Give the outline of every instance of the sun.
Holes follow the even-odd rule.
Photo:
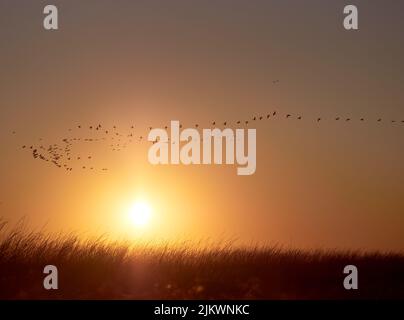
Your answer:
[[[136,201],[132,206],[129,211],[129,217],[132,222],[135,226],[139,228],[143,228],[147,226],[150,222],[152,213],[152,209],[150,205],[146,202],[142,201]]]

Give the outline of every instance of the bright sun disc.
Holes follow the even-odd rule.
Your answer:
[[[132,207],[130,210],[129,215],[131,220],[134,224],[135,226],[140,227],[144,227],[149,223],[151,216],[151,208],[147,203],[143,202],[136,202]]]

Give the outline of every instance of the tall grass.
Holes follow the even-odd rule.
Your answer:
[[[111,242],[105,236],[94,239],[84,239],[73,234],[59,235],[48,235],[44,232],[30,232],[21,224],[9,229],[4,221],[0,221],[0,299],[365,299],[404,298],[404,255],[392,253],[365,253],[355,252],[286,250],[276,246],[259,246],[247,248],[234,247],[226,242],[216,246],[181,244],[146,244],[136,245],[126,242]],[[359,270],[359,290],[345,290],[343,286],[343,267],[349,264],[355,264]],[[59,277],[59,290],[44,290],[43,285],[43,267],[50,264],[57,266]]]

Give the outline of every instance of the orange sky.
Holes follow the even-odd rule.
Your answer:
[[[342,27],[342,1],[336,1],[247,1],[101,1],[53,1],[59,7],[60,31],[47,33],[42,27],[43,1],[24,3],[4,1],[0,6],[0,64],[0,139],[2,147],[0,162],[0,211],[5,220],[15,221],[25,216],[34,227],[46,224],[49,231],[76,230],[89,233],[107,232],[117,237],[136,237],[137,232],[126,220],[127,208],[138,198],[147,200],[153,207],[153,219],[147,230],[140,231],[142,239],[212,239],[237,238],[240,243],[277,243],[299,247],[356,248],[399,250],[404,249],[404,211],[403,90],[403,5],[393,1],[357,1],[360,12],[360,31],[347,33]],[[279,117],[249,125],[257,130],[257,172],[252,176],[237,176],[235,166],[151,166],[147,160],[148,143],[133,142],[120,152],[113,152],[107,142],[74,144],[73,153],[84,158],[91,154],[92,161],[73,160],[74,167],[108,167],[108,172],[77,170],[66,172],[33,157],[20,146],[59,144],[66,137],[97,137],[87,126],[102,124],[105,129],[116,125],[119,132],[129,133],[131,124],[135,124],[135,134],[146,137],[149,126],[164,126],[171,120],[180,120],[185,127],[226,121],[233,123],[276,110]],[[350,123],[334,121],[336,116],[353,118]],[[290,112],[294,119],[284,118]]]

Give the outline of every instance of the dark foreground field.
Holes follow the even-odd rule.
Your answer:
[[[74,236],[48,237],[39,233],[28,233],[21,228],[6,232],[3,223],[0,227],[0,299],[206,299],[365,299],[404,298],[404,256],[396,254],[320,252],[307,252],[267,247],[242,249],[228,247],[192,249],[188,246],[162,246],[158,248],[146,245],[131,248],[128,244],[109,243],[102,239],[87,241],[81,241]],[[59,268],[59,289],[47,291],[43,287],[43,267],[51,263]],[[359,271],[359,290],[345,290],[343,286],[343,267],[349,264],[356,265]]]

